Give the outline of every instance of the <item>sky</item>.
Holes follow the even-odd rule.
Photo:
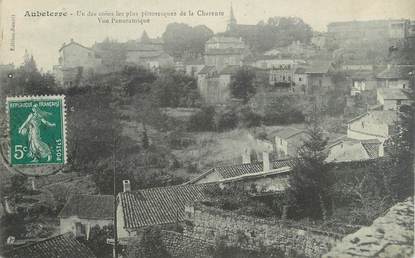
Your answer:
[[[0,64],[14,63],[16,66],[21,64],[26,50],[33,55],[39,67],[48,72],[58,61],[58,51],[64,42],[69,42],[71,38],[85,46],[89,46],[108,37],[121,42],[139,38],[145,29],[150,37],[161,36],[167,24],[174,22],[183,22],[192,26],[203,24],[207,26],[215,32],[221,32],[225,30],[231,4],[238,24],[256,24],[260,21],[276,16],[296,16],[301,18],[315,30],[325,32],[328,22],[340,21],[407,18],[415,20],[415,0],[232,0],[196,0],[70,0],[38,0],[34,1],[22,0],[0,0]],[[101,12],[135,12],[139,13],[143,11],[160,12],[175,12],[179,14],[183,9],[186,13],[190,10],[194,12],[195,16],[157,17],[150,17],[150,24],[107,24],[99,23],[97,17],[77,16],[76,11],[100,13]],[[25,11],[46,11],[69,12],[67,17],[25,17]],[[225,16],[197,16],[197,10],[223,12]],[[11,31],[14,20],[14,51],[10,51],[10,45],[13,35]]]

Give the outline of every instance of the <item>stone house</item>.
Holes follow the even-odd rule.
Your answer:
[[[400,105],[410,104],[410,101],[408,97],[402,89],[396,88],[381,88],[377,89],[377,100],[378,104],[382,105],[384,111],[385,110],[399,110]]]
[[[64,43],[62,47],[59,50],[59,65],[55,65],[53,68],[53,71],[56,81],[60,84],[65,87],[70,87],[75,85],[79,82],[79,78],[92,73],[96,72],[100,68],[102,64],[102,60],[98,54],[92,49],[84,46],[79,43],[77,43],[72,38],[68,44]]]
[[[404,89],[409,87],[409,81],[410,77],[409,73],[415,71],[415,66],[413,65],[388,65],[388,67],[384,70],[377,74],[376,78],[378,82],[378,88],[399,88]]]
[[[347,137],[353,139],[362,140],[373,139],[377,139],[382,142],[394,133],[395,129],[395,123],[398,119],[398,115],[396,111],[388,110],[371,110],[371,111],[356,117],[347,122]]]
[[[130,45],[127,51],[126,56],[126,63],[129,63],[137,65],[141,65],[153,70],[157,71],[160,67],[173,66],[174,62],[173,57],[167,54],[163,49],[163,42],[158,39],[149,39],[144,42],[139,42]]]
[[[251,182],[256,180],[255,177],[257,175],[267,176],[264,172],[276,171],[284,168],[291,167],[293,164],[291,159],[283,159],[272,161],[270,161],[269,155],[267,152],[263,152],[262,157],[262,161],[258,162],[251,162],[249,156],[243,157],[243,164],[224,166],[215,167],[210,169],[198,176],[190,180],[185,184],[203,184],[217,182],[222,182],[231,181],[235,179],[243,179]],[[260,183],[259,182],[260,187],[265,186]],[[251,174],[254,177],[250,178]],[[278,181],[276,184],[280,184]]]
[[[322,61],[314,61],[306,68],[307,80],[308,86],[307,84],[308,93],[311,94],[317,94],[322,93],[326,91],[332,87],[332,83],[329,74],[328,74],[332,67],[330,62]]]
[[[215,66],[204,66],[198,74],[198,79],[197,83],[199,91],[201,95],[207,103],[216,104],[225,103],[229,100],[230,96],[230,91],[229,86],[232,77],[237,71],[241,67],[237,66],[228,66],[223,69],[219,73]]]
[[[342,139],[331,144],[327,148],[328,156],[325,162],[339,162],[356,161],[361,160],[372,159],[384,156],[383,143],[377,139],[361,140],[352,139],[346,138],[347,139]]]
[[[271,141],[275,144],[275,150],[279,157],[283,158],[284,157],[293,157],[297,156],[298,148],[302,146],[303,142],[307,137],[306,131],[302,130],[288,127],[284,127],[273,132],[269,133],[268,138]]]
[[[354,71],[350,73],[349,72],[348,76],[351,80],[352,85],[351,86],[351,90],[350,94],[351,96],[355,96],[359,94],[361,94],[366,91],[373,91],[377,89],[377,81],[372,71]]]
[[[66,233],[64,234],[54,236],[18,247],[6,252],[4,257],[15,258],[46,258],[44,257],[53,258],[73,257],[80,258],[97,258],[90,249],[82,243],[76,240],[74,235],[71,233]]]
[[[306,72],[306,68],[304,67],[299,67],[295,70],[294,75],[294,81],[293,92],[298,92],[305,93],[307,92],[308,78]]]
[[[223,69],[228,66],[242,66],[245,58],[249,55],[249,51],[241,38],[231,37],[218,36],[214,36],[206,42],[205,46],[204,63],[207,66],[214,66],[219,72]]]
[[[77,237],[84,237],[88,239],[91,228],[97,225],[101,227],[108,225],[113,224],[114,212],[114,197],[111,195],[73,195],[65,204],[58,216],[60,220],[60,233],[72,232]]]
[[[136,191],[131,191],[129,180],[124,180],[124,191],[118,194],[117,199],[117,232],[120,240],[138,236],[142,230],[146,227],[157,225],[168,227],[170,225],[176,225],[184,220],[184,208],[186,203],[189,203],[207,198],[207,191],[213,191],[218,186],[215,184],[200,184],[196,185],[192,184],[144,189]]]

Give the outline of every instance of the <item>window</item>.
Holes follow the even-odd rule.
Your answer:
[[[403,83],[403,89],[407,88],[406,87],[405,83],[404,85]]]
[[[401,100],[397,100],[397,105],[401,105],[402,103],[402,101]]]
[[[302,78],[300,76],[299,79],[300,83],[302,80]]]
[[[86,236],[86,234],[85,225],[81,224],[83,223],[77,222],[75,224],[76,233],[74,234],[77,236]]]
[[[365,126],[364,121],[362,121],[361,124],[362,128],[366,127]]]

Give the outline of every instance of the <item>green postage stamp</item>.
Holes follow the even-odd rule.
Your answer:
[[[36,96],[14,97],[8,97],[6,102],[9,118],[10,154],[10,162],[12,166],[17,165],[35,165],[66,164],[66,143],[65,100],[62,94],[57,96]]]

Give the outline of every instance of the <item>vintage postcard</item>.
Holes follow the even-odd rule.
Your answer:
[[[414,257],[415,93],[415,2],[411,0],[255,0],[140,0],[36,0],[0,0],[0,257],[21,258],[111,257],[146,258],[198,257],[203,258],[277,258]]]

